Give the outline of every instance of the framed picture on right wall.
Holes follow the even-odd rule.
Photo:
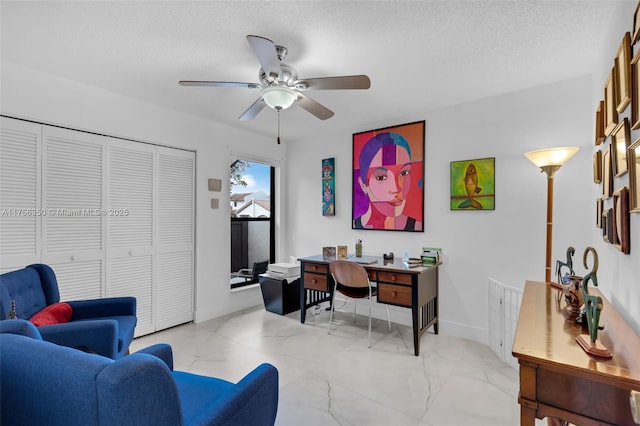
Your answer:
[[[611,143],[603,150],[602,159],[603,163],[602,168],[602,183],[603,187],[602,198],[606,199],[610,198],[613,190],[613,184],[612,161],[612,156]]]
[[[637,139],[634,143],[629,146],[628,151],[629,182],[630,183],[629,202],[629,212],[640,212],[640,139]]]

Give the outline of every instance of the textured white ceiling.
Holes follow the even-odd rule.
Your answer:
[[[315,91],[306,93],[337,113],[324,123],[297,106],[282,113],[282,132],[290,139],[331,126],[358,131],[380,123],[394,124],[399,120],[421,120],[425,111],[587,74],[593,67],[593,53],[599,51],[612,10],[611,0],[485,1],[158,1],[4,1],[0,3],[1,25],[1,59],[202,117],[270,135],[276,132],[276,113],[267,108],[251,122],[238,122],[237,117],[260,95],[255,89],[182,87],[177,80],[210,80],[258,82],[259,64],[245,38],[249,33],[266,37],[290,49],[285,62],[297,68],[300,78],[358,74],[368,74],[373,86],[367,91]]]

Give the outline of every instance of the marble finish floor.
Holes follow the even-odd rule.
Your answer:
[[[392,333],[388,332],[386,321],[374,320],[371,349],[367,348],[367,317],[359,316],[354,326],[351,313],[336,313],[337,323],[327,335],[328,313],[325,309],[315,313],[309,310],[305,325],[299,322],[299,311],[283,316],[265,311],[263,307],[258,307],[198,324],[187,324],[135,339],[131,347],[131,352],[155,343],[170,343],[173,348],[175,369],[213,376],[236,382],[261,362],[271,363],[279,369],[280,391],[276,425],[432,425],[436,426],[497,425],[519,425],[518,384],[518,371],[498,359],[488,346],[469,340],[429,332],[422,336],[420,357],[413,356],[412,328],[392,323]]]

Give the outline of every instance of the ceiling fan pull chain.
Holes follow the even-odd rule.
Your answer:
[[[277,137],[277,144],[280,144],[280,116],[281,108],[277,109],[278,122]]]

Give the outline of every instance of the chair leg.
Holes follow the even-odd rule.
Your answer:
[[[368,311],[369,316],[368,333],[368,348],[371,348],[371,321],[372,323],[371,314],[371,305],[372,301],[370,296],[369,299],[369,313]]]
[[[353,319],[354,325],[356,322],[356,313],[357,303],[357,299],[353,299],[354,303],[354,308]]]
[[[332,318],[334,313],[335,307],[335,300],[336,288],[337,286],[334,287],[333,297],[332,295],[331,303],[330,316],[328,328],[328,333],[329,335],[331,330]]]

